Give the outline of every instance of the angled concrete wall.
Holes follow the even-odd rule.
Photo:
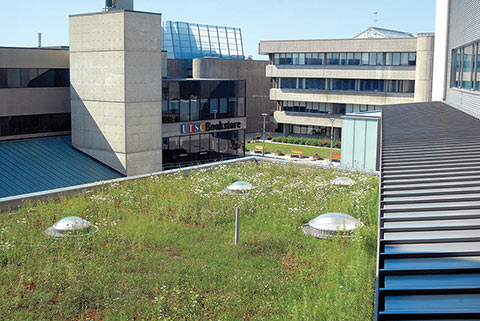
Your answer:
[[[77,148],[122,173],[128,176],[160,171],[162,158],[161,103],[161,57],[161,16],[157,14],[123,11],[112,11],[103,13],[70,16],[70,61],[72,112],[72,145]]]

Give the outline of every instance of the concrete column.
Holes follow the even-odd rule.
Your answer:
[[[73,146],[127,176],[162,171],[162,135],[161,94],[162,86],[161,15],[127,11],[111,11],[103,13],[70,16],[70,65],[72,120],[72,142]]]
[[[433,68],[434,46],[434,36],[423,36],[417,38],[417,59],[416,64],[415,83],[415,87],[414,102],[427,102],[432,100],[432,90]]]

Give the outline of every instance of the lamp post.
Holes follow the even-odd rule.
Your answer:
[[[265,138],[266,128],[266,118],[268,115],[267,113],[263,113],[261,114],[263,117],[263,142],[262,157],[264,157],[265,153],[265,142],[266,136]]]
[[[333,163],[332,157],[333,149],[333,127],[335,119],[336,118],[332,118],[334,117],[330,118],[331,122],[331,127],[330,144],[330,164],[332,167]]]

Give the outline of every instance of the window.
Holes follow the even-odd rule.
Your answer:
[[[190,110],[189,101],[187,100],[180,100],[180,120],[181,122],[185,121],[189,121],[190,119],[189,114],[190,116]]]
[[[290,53],[291,54],[285,54],[285,64],[292,64],[293,62],[293,57],[291,56],[294,56]]]
[[[294,53],[293,56],[293,63],[294,65],[298,65],[299,63],[299,55],[296,53]]]
[[[327,53],[326,56],[326,63],[327,65],[331,65],[333,64],[332,53]]]
[[[20,73],[20,69],[16,68],[15,69],[11,68],[7,69],[7,87],[10,88],[20,88],[20,83],[21,85],[20,78],[21,80]]]
[[[214,98],[216,99],[210,99],[210,114],[217,114],[219,110],[218,109],[218,99]]]
[[[300,53],[299,56],[299,62],[297,62],[301,65],[304,65],[305,63],[305,53]]]
[[[376,64],[377,66],[377,54],[375,53],[369,53],[369,65],[375,66]]]
[[[477,43],[475,47],[476,51],[476,57],[475,72],[476,76],[475,89],[476,91],[480,91],[480,47],[480,43]]]
[[[393,64],[393,53],[386,53],[385,56],[385,65],[390,66]]]
[[[416,53],[409,53],[408,56],[408,65],[416,65]]]
[[[339,65],[340,59],[340,53],[333,53],[332,56],[332,64],[335,65]]]
[[[361,53],[355,53],[354,56],[354,61],[353,65],[360,65],[361,57]]]
[[[43,114],[37,115],[15,116],[0,117],[0,136],[22,135],[53,132],[68,131],[71,129],[71,117],[70,113],[62,113],[58,114]]]
[[[362,53],[361,56],[361,64],[364,65],[368,65],[368,61],[369,55],[368,53]]]
[[[376,59],[377,65],[382,66],[384,65],[383,57],[383,53],[377,53],[377,55]]]
[[[289,89],[295,89],[296,87],[296,82],[297,82],[296,78],[281,78],[280,83],[280,88]]]
[[[347,63],[347,53],[340,53],[340,65],[346,65]]]
[[[350,65],[354,65],[354,54],[352,53],[347,53],[347,64]]]
[[[323,53],[319,53],[318,60],[318,64],[320,65],[324,65],[325,63],[325,54]]]
[[[312,55],[311,64],[316,65],[320,64],[319,63],[319,54],[317,53],[312,53]]]
[[[452,82],[451,86],[456,87],[458,88],[460,83],[460,57],[461,59],[460,53],[461,49],[454,49],[452,52],[452,62],[453,60],[452,67]]]
[[[200,117],[199,104],[197,99],[192,99],[190,102],[190,120],[194,121],[199,120]]]
[[[401,53],[401,65],[404,66],[408,65],[409,64],[408,60],[409,62],[408,57],[408,53]]]
[[[400,64],[401,58],[401,53],[393,53],[393,61],[392,65],[397,66],[401,65]]]
[[[462,75],[462,86],[460,86],[464,89],[471,89],[472,87],[472,77],[473,49],[473,45],[472,45],[465,47],[463,50],[463,54]]]
[[[305,56],[305,64],[309,65],[313,63],[311,63],[312,59],[312,54],[310,53],[306,53]]]
[[[280,54],[276,53],[275,55],[274,53],[274,62],[272,62],[276,65],[279,65],[280,63]]]

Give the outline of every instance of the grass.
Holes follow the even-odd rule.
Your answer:
[[[309,146],[303,146],[287,144],[282,144],[269,142],[265,142],[265,148],[267,153],[272,153],[278,150],[282,151],[282,153],[286,155],[290,155],[292,150],[303,150],[304,156],[309,157],[313,156],[316,152],[321,158],[330,159],[330,148],[315,147]],[[262,146],[262,143],[246,143],[246,150],[253,151],[255,148],[255,146]],[[342,151],[339,149],[333,149],[333,153],[339,153]]]
[[[0,216],[0,320],[130,320],[134,319],[193,320],[372,320],[374,307],[378,186],[378,180],[372,176],[294,165],[249,162],[191,172],[188,177],[178,174],[108,185],[92,193],[84,193],[56,202],[29,204],[16,213]],[[323,212],[345,212],[361,220],[365,225],[353,237],[346,239],[322,240],[304,235],[298,227]],[[99,226],[99,232],[83,238],[50,239],[43,232],[56,221],[67,216],[81,216]],[[247,180],[257,188],[247,194],[226,194],[219,192],[236,180]],[[241,207],[240,245],[233,245],[235,206]],[[339,175],[349,176],[358,183],[353,186],[332,186],[329,181]]]

